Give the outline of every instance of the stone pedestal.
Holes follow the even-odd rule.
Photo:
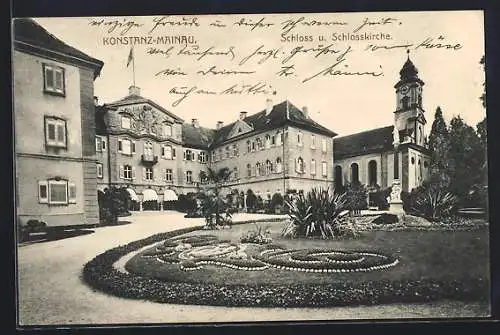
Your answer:
[[[142,202],[143,201],[139,202],[139,211],[143,211],[143,207]]]
[[[395,214],[404,214],[403,203],[400,196],[402,191],[400,181],[396,179],[396,180],[393,181],[392,190],[390,196],[390,201],[389,212]]]
[[[163,211],[164,210],[163,205],[163,201],[160,201],[160,211]]]

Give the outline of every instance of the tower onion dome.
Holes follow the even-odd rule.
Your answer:
[[[400,79],[405,81],[408,80],[414,79],[418,79],[418,71],[417,69],[408,56],[407,60],[400,71]]]

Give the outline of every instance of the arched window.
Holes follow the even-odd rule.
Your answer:
[[[267,149],[271,147],[271,139],[270,135],[266,135],[265,138],[265,148]]]
[[[261,170],[261,165],[260,163],[256,163],[256,167],[255,170],[256,168],[255,174],[256,176],[260,176],[260,171],[261,173],[260,168]]]
[[[252,168],[251,164],[247,164],[247,177],[251,177],[252,175]]]
[[[270,160],[267,160],[266,163],[266,175],[268,175],[272,173],[273,171],[273,166]]]
[[[335,189],[337,190],[342,188],[343,184],[342,167],[337,165],[335,168]]]
[[[282,162],[280,157],[279,156],[276,160],[276,171],[277,173],[281,173],[282,171]]]
[[[368,173],[369,185],[371,186],[375,186],[377,183],[377,163],[375,160],[371,160],[368,164]]]
[[[356,183],[359,182],[359,167],[357,163],[352,163],[351,166],[351,181],[352,183]]]
[[[296,171],[299,173],[304,173],[305,171],[305,166],[304,161],[300,156],[296,161]]]

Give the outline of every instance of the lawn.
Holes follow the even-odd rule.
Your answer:
[[[396,257],[400,262],[393,267],[369,272],[325,273],[296,272],[271,268],[261,271],[245,271],[210,265],[203,265],[201,269],[190,271],[182,271],[179,264],[160,263],[156,258],[142,257],[149,249],[133,257],[125,266],[128,271],[142,277],[153,278],[168,282],[181,282],[195,284],[223,284],[227,286],[239,285],[247,285],[336,284],[357,284],[367,283],[412,282],[429,281],[441,283],[457,281],[465,285],[470,281],[489,282],[489,235],[487,229],[476,231],[364,231],[359,238],[342,240],[296,239],[283,239],[278,235],[283,223],[273,223],[269,225],[273,239],[273,245],[278,245],[286,249],[335,249],[340,251],[361,250]],[[191,232],[185,235],[215,235],[220,240],[228,240],[238,244],[241,236],[255,226],[248,224],[234,226],[230,229],[210,231],[202,230]],[[249,254],[256,254],[260,248],[253,246],[247,250]],[[479,299],[488,299],[489,292],[485,290]]]

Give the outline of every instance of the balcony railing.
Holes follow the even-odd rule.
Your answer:
[[[156,155],[148,155],[142,154],[141,157],[141,161],[146,164],[156,164],[158,161],[158,156]]]

